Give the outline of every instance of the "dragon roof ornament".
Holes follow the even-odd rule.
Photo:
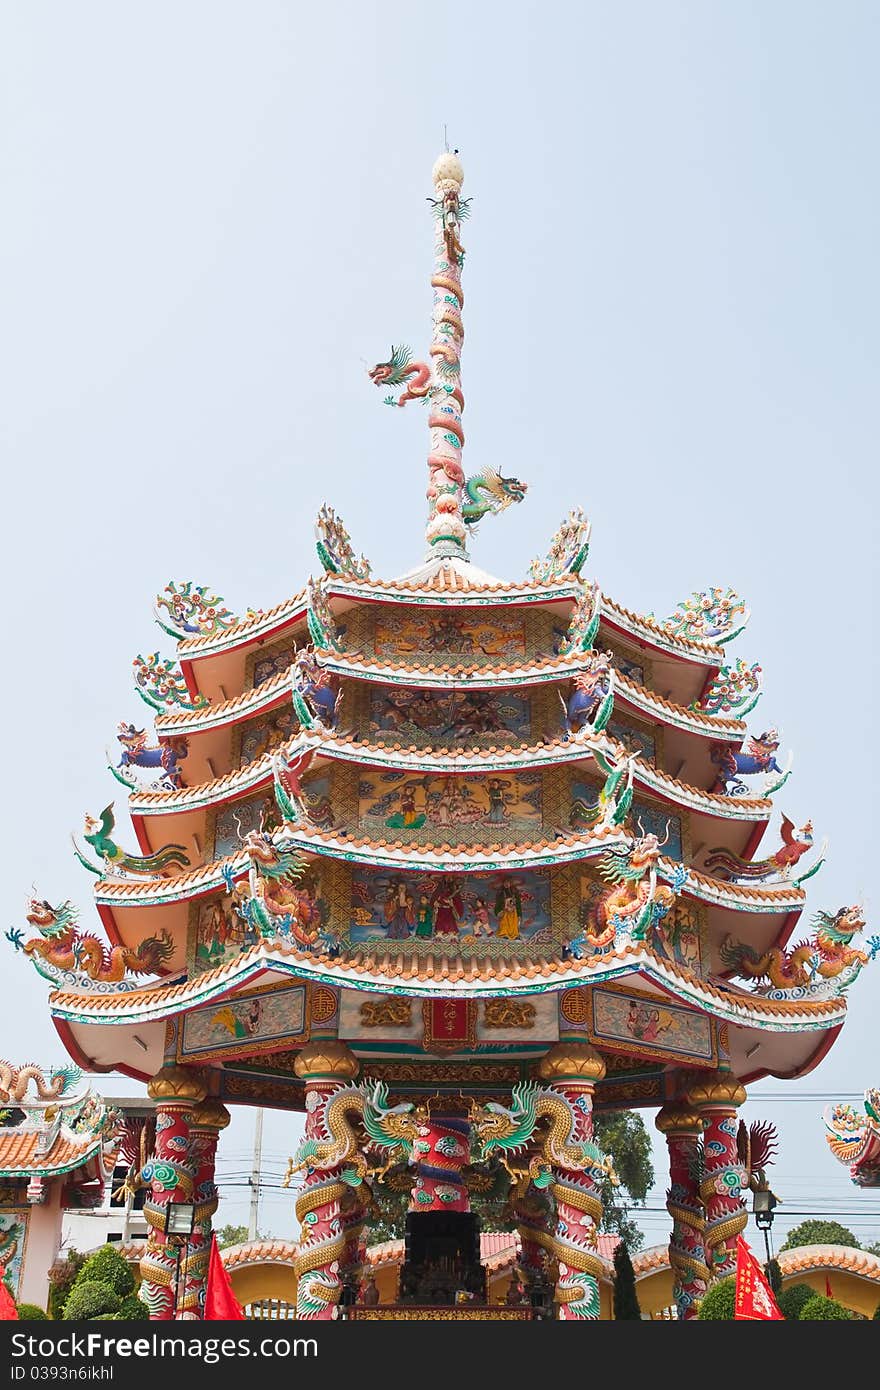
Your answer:
[[[577,506],[563,521],[552,539],[546,556],[534,559],[529,568],[529,578],[540,583],[550,583],[566,575],[578,575],[588,556],[591,531],[591,523],[581,508]]]
[[[488,514],[496,514],[524,498],[528,485],[488,468],[467,480],[462,467],[464,398],[461,385],[461,353],[464,337],[462,314],[464,299],[460,276],[465,254],[460,238],[461,222],[469,215],[469,201],[459,198],[465,175],[457,153],[445,152],[436,161],[431,175],[437,197],[430,199],[435,219],[432,332],[428,362],[413,360],[411,349],[404,344],[392,345],[389,360],[376,364],[368,373],[375,386],[392,389],[384,398],[385,404],[401,407],[413,400],[427,402],[430,438],[428,487],[427,560],[449,557],[467,560],[466,532]]]
[[[343,650],[342,635],[337,627],[332,611],[326,589],[326,578],[323,576],[316,580],[310,576],[307,586],[308,605],[307,614],[307,623],[309,632],[316,649],[320,651],[330,650],[338,652]]]
[[[77,911],[68,900],[53,908],[47,901],[33,898],[27,903],[26,920],[39,933],[25,942],[23,930],[13,928],[5,933],[7,940],[30,959],[37,971],[57,989],[80,990],[93,994],[120,993],[142,988],[142,982],[127,977],[160,974],[174,953],[174,943],[167,929],[139,943],[136,950],[124,945],[109,947],[94,934],[79,932]]]
[[[177,639],[193,636],[206,636],[221,633],[235,626],[239,620],[224,604],[224,600],[220,596],[210,593],[206,585],[199,586],[188,580],[180,584],[170,581],[156,598],[154,610],[157,623],[167,634]],[[162,618],[158,609],[164,609],[168,615],[168,621]]]
[[[864,1187],[880,1187],[880,1088],[870,1088],[864,1092],[864,1109],[861,1113],[851,1104],[839,1102],[827,1108],[824,1114],[827,1142],[831,1151],[839,1161],[849,1166],[851,1179],[856,1185]]]
[[[681,601],[673,614],[663,621],[663,626],[674,635],[692,640],[713,642],[722,645],[732,640],[743,631],[748,622],[750,614],[743,599],[731,588],[714,587],[702,592],[695,591],[690,598]]]
[[[366,580],[371,574],[370,562],[363,555],[355,557],[349,534],[332,507],[325,503],[319,511],[315,527],[317,555],[325,571],[344,579]]]

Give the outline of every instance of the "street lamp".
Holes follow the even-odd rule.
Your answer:
[[[755,1190],[753,1194],[753,1212],[758,1229],[764,1233],[766,1260],[765,1270],[769,1278],[769,1266],[771,1261],[770,1234],[774,1218],[774,1209],[779,1204],[779,1200],[767,1185]]]
[[[189,1244],[195,1224],[195,1204],[189,1203],[169,1202],[165,1208],[164,1232],[166,1237],[166,1243],[174,1245],[176,1252],[173,1313],[176,1319],[178,1311],[180,1270],[182,1249]]]

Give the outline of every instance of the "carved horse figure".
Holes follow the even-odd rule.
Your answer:
[[[117,767],[121,769],[133,766],[152,769],[161,768],[164,774],[159,783],[170,789],[177,789],[182,785],[179,764],[188,755],[188,741],[182,737],[174,738],[163,744],[149,745],[146,729],[138,729],[133,723],[119,722],[117,737],[123,749]]]
[[[765,773],[778,773],[786,780],[788,769],[783,769],[777,761],[776,754],[781,742],[776,729],[771,729],[758,736],[747,738],[741,750],[736,752],[726,745],[717,743],[711,745],[710,756],[718,771],[718,779],[724,795],[748,795],[748,788],[741,778]],[[773,789],[777,790],[783,783],[777,783]]]

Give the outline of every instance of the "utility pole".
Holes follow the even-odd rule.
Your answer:
[[[248,1235],[249,1240],[253,1241],[257,1239],[260,1184],[262,1142],[263,1126],[263,1108],[257,1108],[256,1115],[252,1169],[250,1181],[251,1193]]]

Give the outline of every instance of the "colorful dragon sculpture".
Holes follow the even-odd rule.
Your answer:
[[[842,992],[853,982],[864,966],[880,952],[880,936],[867,940],[868,953],[851,946],[853,937],[864,930],[865,920],[861,906],[841,907],[834,915],[820,910],[813,916],[814,936],[788,951],[775,945],[762,953],[728,935],[719,949],[723,965],[740,975],[759,981],[766,981],[773,990],[781,992],[814,990],[825,982],[835,981],[835,992]]]
[[[592,1140],[591,1102],[587,1096],[570,1097],[528,1081],[513,1086],[511,1108],[491,1101],[483,1106],[471,1100],[470,1117],[484,1160],[498,1155],[520,1189],[527,1177],[538,1188],[549,1188],[556,1205],[556,1226],[551,1248],[560,1268],[556,1297],[570,1319],[596,1319],[599,1312],[598,1278],[603,1266],[595,1253],[597,1225],[602,1215],[602,1204],[597,1195],[606,1179],[618,1184],[610,1156],[602,1153]],[[514,1161],[536,1140],[536,1149],[524,1167]],[[535,1135],[541,1121],[548,1119],[550,1124],[542,1134]]]
[[[423,1114],[408,1103],[389,1107],[387,1088],[381,1081],[356,1085],[336,1084],[308,1091],[306,1098],[306,1136],[288,1165],[282,1185],[288,1187],[297,1173],[305,1170],[304,1189],[296,1201],[296,1212],[303,1234],[297,1258],[297,1317],[304,1319],[328,1317],[328,1306],[338,1302],[340,1295],[339,1263],[345,1252],[347,1239],[341,1212],[348,1188],[361,1186],[369,1170],[360,1136],[349,1117],[358,1117],[369,1146],[384,1150],[387,1161],[379,1170],[383,1173],[401,1157],[409,1159]]]
[[[827,1108],[824,1114],[827,1142],[831,1151],[839,1161],[849,1166],[851,1179],[858,1187],[880,1187],[880,1089],[870,1088],[864,1092],[864,1109],[860,1113],[851,1104],[839,1102]]]
[[[714,743],[710,745],[710,756],[718,771],[719,790],[726,796],[748,796],[750,791],[742,777],[764,774],[779,774],[775,777],[768,776],[765,784],[758,794],[767,797],[780,790],[790,776],[791,756],[785,769],[780,766],[776,757],[780,744],[780,738],[776,729],[770,729],[757,736],[748,737],[739,751],[733,751],[728,744]]]
[[[420,1127],[425,1123],[425,1114],[409,1102],[388,1106],[388,1088],[384,1082],[376,1081],[350,1085],[338,1085],[330,1091],[308,1093],[306,1105],[312,1121],[310,1128],[318,1131],[321,1137],[307,1137],[301,1143],[294,1157],[289,1160],[282,1186],[288,1187],[296,1173],[305,1169],[324,1171],[342,1167],[342,1181],[355,1186],[372,1172],[382,1177],[394,1163],[410,1160]],[[365,1132],[367,1145],[384,1151],[385,1164],[371,1167],[364,1155],[361,1137],[349,1120],[352,1115],[357,1116]]]
[[[167,930],[141,941],[136,950],[122,944],[109,948],[97,936],[81,933],[77,927],[77,912],[68,900],[55,909],[45,900],[30,899],[25,919],[41,934],[25,942],[23,932],[12,929],[5,935],[11,943],[31,958],[40,974],[58,984],[59,973],[103,983],[122,983],[127,973],[138,975],[159,974],[174,954],[173,939]]]
[[[717,849],[710,852],[705,861],[706,871],[725,881],[761,881],[774,878],[790,879],[794,868],[813,846],[813,828],[810,820],[796,831],[792,820],[783,814],[780,831],[782,845],[774,854],[762,860],[752,861],[745,860],[725,849]],[[817,861],[809,870],[792,880],[797,886],[816,873],[824,861],[827,843],[823,843]]]
[[[136,790],[139,784],[120,770],[132,767],[161,770],[161,775],[153,785],[165,790],[174,790],[180,788],[182,780],[179,763],[188,756],[188,740],[183,737],[172,738],[163,743],[150,744],[146,730],[137,728],[133,723],[119,722],[117,737],[123,751],[118,764],[108,763],[109,769],[118,781],[130,789]]]
[[[162,872],[171,866],[188,867],[190,862],[183,846],[172,844],[152,854],[144,856],[129,854],[118,846],[111,836],[115,826],[114,805],[110,803],[97,819],[86,813],[84,838],[111,871],[118,873],[151,876]],[[103,872],[88,861],[73,842],[77,860],[91,872],[99,875]]]
[[[487,515],[498,515],[511,505],[523,501],[528,489],[526,484],[511,476],[506,476],[489,467],[467,479],[464,486],[464,496],[467,500],[462,504],[462,515],[466,526],[474,526]]]
[[[601,875],[612,885],[589,910],[583,932],[567,945],[566,955],[579,959],[586,948],[596,952],[624,940],[640,943],[672,908],[687,871],[678,865],[671,887],[658,882],[657,872],[662,845],[655,834],[646,834],[623,848],[606,852],[599,863]]]
[[[249,882],[249,896],[242,898],[237,909],[258,940],[291,939],[303,949],[312,950],[324,936],[326,906],[305,880],[308,868],[307,861],[293,851],[278,848],[267,830],[253,830],[244,837],[243,845],[250,859]]]
[[[37,1095],[41,1101],[54,1101],[74,1090],[82,1075],[80,1069],[73,1066],[57,1067],[48,1072],[36,1064],[15,1066],[4,1059],[0,1059],[0,1101],[20,1104],[26,1100],[29,1083],[33,1082]]]

